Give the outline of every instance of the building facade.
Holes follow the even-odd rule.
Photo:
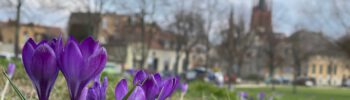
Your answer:
[[[340,86],[342,83],[343,78],[348,78],[350,74],[350,67],[348,62],[347,61],[348,59],[340,57],[335,57],[320,55],[316,55],[312,57],[311,56],[307,64],[307,77],[313,78],[316,80],[316,84],[319,85],[323,85]]]
[[[40,25],[31,23],[26,23],[28,24],[20,24],[19,37],[19,46],[22,47],[28,38],[32,38],[36,41],[38,41],[46,39],[51,39],[51,38],[59,36],[59,34],[63,34],[60,28],[47,26]],[[15,21],[11,20],[7,21],[9,22],[1,22],[0,25],[0,42],[4,43],[5,44],[14,44],[15,40]]]

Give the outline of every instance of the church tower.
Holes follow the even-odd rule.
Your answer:
[[[271,10],[269,6],[267,5],[266,0],[259,0],[257,4],[254,7],[252,12],[250,28],[254,31],[259,32],[271,32],[273,31],[272,26],[272,19]]]

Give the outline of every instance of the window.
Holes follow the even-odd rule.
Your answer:
[[[319,67],[319,73],[322,74],[323,68],[323,66],[321,64]]]
[[[337,65],[334,65],[334,67],[333,72],[334,70],[333,74],[336,74],[337,72]]]
[[[312,66],[312,73],[315,74],[316,72],[316,65],[314,63]]]
[[[331,64],[329,64],[327,69],[327,73],[328,75],[332,74],[332,68]]]

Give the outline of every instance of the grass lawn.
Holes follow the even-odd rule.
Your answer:
[[[236,100],[237,96],[236,95],[238,92],[243,91],[248,92],[249,96],[254,98],[256,100],[256,94],[260,92],[265,92],[269,96],[273,95],[279,100],[350,100],[350,88],[324,88],[320,87],[318,88],[298,87],[298,93],[293,95],[291,86],[278,86],[274,92],[271,91],[270,87],[263,87],[255,88],[251,87],[247,88],[236,88],[235,91],[228,91],[226,87],[220,88],[208,83],[197,81],[189,84],[189,89],[187,93],[184,98],[184,100]],[[17,67],[16,72],[13,78],[13,81],[28,100],[37,100],[36,94],[34,89],[22,66],[21,62],[17,61],[16,63]],[[50,100],[65,100],[69,99],[69,96],[64,77],[60,74],[56,81],[55,85],[52,90]],[[101,75],[104,76],[108,76],[109,84],[107,92],[107,100],[114,100],[114,89],[119,80],[122,78],[122,75]],[[18,96],[15,93],[11,87],[6,95],[5,100],[19,100]],[[0,60],[0,72],[3,72],[6,68],[7,62]],[[2,91],[6,78],[5,80],[1,73],[0,78],[0,91]],[[171,100],[179,100],[180,96],[180,92],[177,92],[173,95]]]
[[[239,88],[236,90],[241,91],[245,91],[249,93],[249,95],[257,96],[255,95],[260,92],[264,92],[268,94],[267,95],[271,96],[272,95],[276,95],[278,100],[350,100],[350,89],[344,88],[326,88],[320,87],[316,88],[304,87],[298,87],[297,93],[295,94],[293,94],[292,87],[290,86],[280,86],[275,89],[277,90],[273,92],[272,93],[271,88],[267,87],[259,88]]]
[[[350,89],[346,88],[339,88],[319,87],[312,87],[314,88],[306,87],[298,87],[297,93],[293,95],[292,87],[290,86],[277,86],[275,91],[271,91],[271,87],[256,87],[248,88],[250,87],[240,88],[236,88],[233,92],[227,91],[226,87],[222,88],[218,88],[213,85],[208,84],[201,82],[196,82],[191,84],[190,83],[190,88],[188,92],[185,97],[185,100],[236,100],[237,98],[237,93],[243,91],[248,93],[250,97],[254,98],[254,100],[257,100],[257,94],[260,92],[265,92],[267,96],[274,96],[276,100],[350,100]]]

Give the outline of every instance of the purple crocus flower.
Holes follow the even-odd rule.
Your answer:
[[[240,92],[239,96],[240,98],[240,100],[247,100],[248,98],[248,93],[244,92]]]
[[[60,69],[63,74],[64,75],[67,82],[68,87],[70,91],[70,96],[71,100],[78,100],[84,87],[92,80],[98,75],[100,74],[105,66],[107,57],[106,50],[102,47],[91,37],[88,37],[79,44],[72,38],[69,39],[61,54],[61,56],[59,60],[60,64]]]
[[[127,95],[128,91],[127,81],[124,79],[122,79],[117,85],[115,89],[115,94],[116,100],[123,100],[123,98]],[[146,100],[146,96],[144,91],[141,86],[136,86],[134,90],[127,99],[128,100]]]
[[[144,90],[139,86],[136,86],[133,92],[132,92],[127,100],[147,100],[145,94]]]
[[[158,97],[158,100],[165,100],[166,98],[171,96],[174,91],[175,91],[179,81],[178,78],[179,77],[175,77],[164,81],[163,83],[163,87],[162,85],[161,90]]]
[[[173,77],[163,80],[159,73],[157,73],[153,75],[149,75],[145,72],[142,70],[137,72],[134,79],[134,83],[137,82],[143,84],[136,84],[142,86],[142,88],[145,92],[147,100],[153,100],[157,98],[160,100],[163,100],[171,96],[171,95],[176,89],[178,82],[178,77]]]
[[[37,44],[30,38],[25,44],[22,51],[23,63],[26,71],[28,75],[36,89],[39,99],[40,100],[48,100],[52,87],[54,84],[58,74],[57,60],[56,55],[53,49],[48,45],[46,41],[42,41],[38,44]]]
[[[12,78],[13,75],[15,71],[15,64],[11,63],[8,64],[7,73],[10,78]]]
[[[95,81],[93,86],[88,89],[88,93],[87,98],[86,100],[106,100],[106,90],[108,86],[108,81],[107,77],[105,77],[102,84],[98,81]]]
[[[156,80],[153,75],[151,75],[143,82],[142,87],[144,89],[146,96],[147,100],[155,100],[155,99],[159,93],[160,88]]]
[[[148,76],[146,72],[142,70],[141,70],[137,72],[133,80],[133,84],[135,85],[138,84],[139,85],[143,83],[143,82],[147,77]]]
[[[186,83],[180,83],[178,87],[179,87],[182,93],[186,93],[188,89],[188,84]]]
[[[179,82],[178,77],[174,77],[163,80],[159,73],[153,74],[155,75],[149,74],[148,75],[145,71],[141,70],[135,74],[135,76],[133,80],[133,85],[136,86],[136,87],[133,92],[134,93],[141,96],[141,98],[133,98],[139,96],[132,96],[132,94],[126,99],[131,100],[140,100],[138,99],[145,100],[156,100],[154,99],[160,100],[164,100],[169,97],[171,96],[171,95],[176,89],[178,82]],[[115,91],[116,100],[122,100],[124,97],[128,92],[127,81],[124,79],[117,84]],[[141,90],[137,90],[138,86]],[[136,91],[140,91],[141,92],[136,92]],[[141,91],[142,89],[142,93]]]
[[[259,94],[258,92],[258,100],[264,100],[265,98],[265,93],[264,92],[260,92]]]

